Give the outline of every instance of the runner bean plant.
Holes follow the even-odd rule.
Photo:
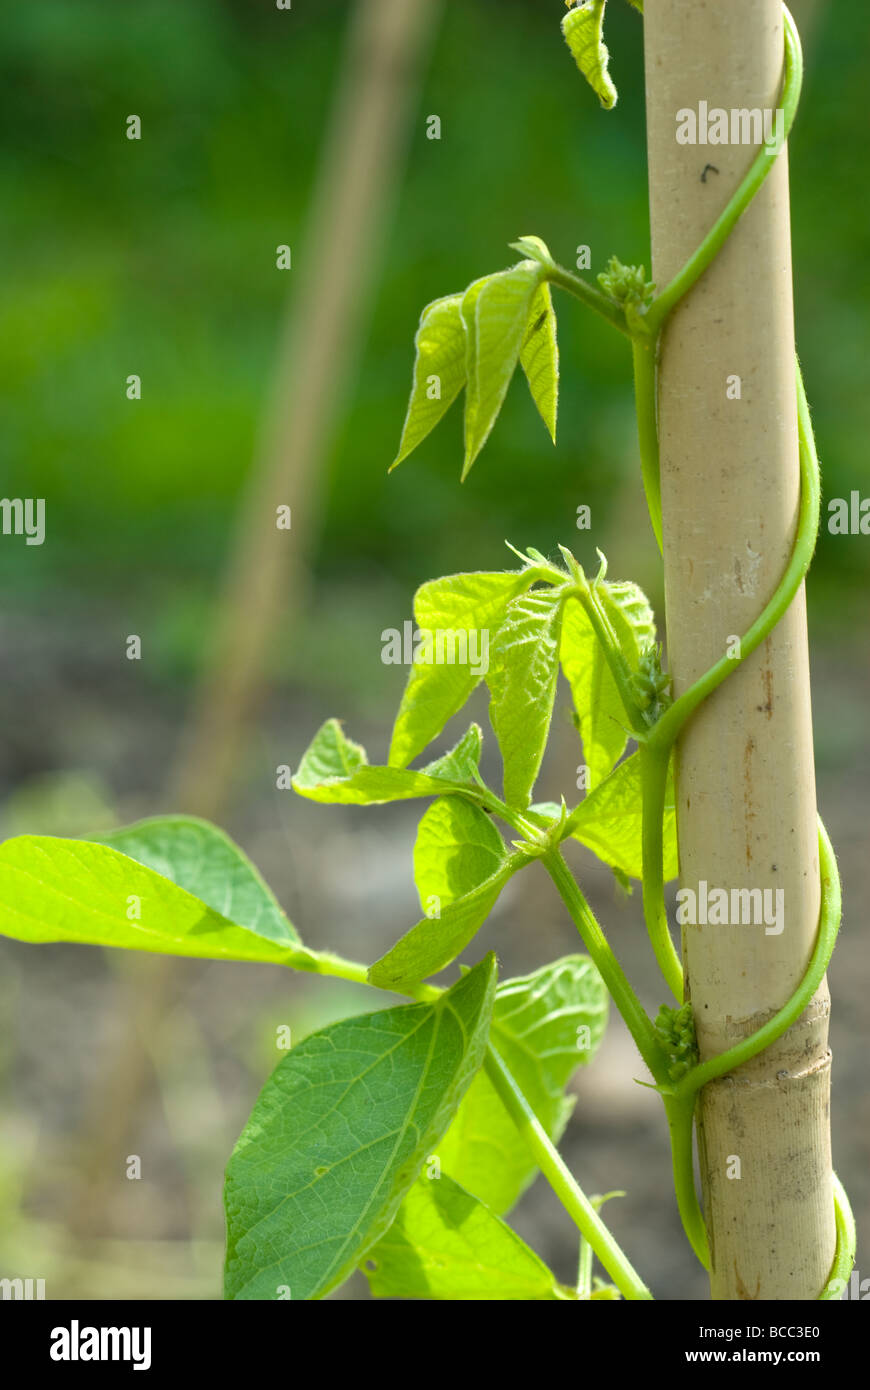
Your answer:
[[[335,719],[325,722],[298,761],[292,787],[313,801],[354,806],[425,800],[412,858],[422,917],[382,956],[369,965],[306,946],[249,859],[216,826],[186,816],[156,817],[90,842],[21,835],[0,848],[2,931],[27,942],[73,941],[200,958],[264,962],[365,984],[408,1000],[318,1029],[289,1050],[266,1083],[227,1164],[226,1298],[320,1300],[362,1267],[374,1295],[439,1300],[646,1300],[653,1295],[601,1217],[605,1197],[586,1197],[556,1148],[571,1113],[570,1081],[596,1054],[612,999],[625,1021],[664,1109],[672,1146],[675,1197],[688,1241],[701,1264],[709,1264],[706,1231],[692,1170],[693,1115],[699,1088],[757,1055],[797,1020],[825,973],[840,922],[840,891],[833,851],[820,824],[822,903],[816,946],[801,985],[764,1027],[722,1055],[699,1061],[681,961],[669,929],[664,887],[678,872],[672,756],[676,738],[703,701],[760,645],[784,614],[810,566],[819,519],[819,473],[806,397],[796,369],[802,500],[793,552],[780,582],[741,643],[675,700],[649,602],[635,582],[610,579],[605,558],[589,575],[565,547],[556,561],[536,549],[515,550],[513,569],[436,578],[419,588],[413,605],[419,636],[385,762],[375,764]],[[769,142],[758,150],[732,200],[680,273],[657,293],[643,269],[612,257],[594,284],[559,266],[540,237],[526,234],[513,244],[519,261],[425,307],[417,334],[412,390],[396,463],[404,461],[464,391],[464,478],[490,435],[517,367],[549,432],[555,438],[559,367],[553,292],[562,290],[624,335],[633,359],[643,480],[653,531],[662,544],[655,396],[656,348],[670,313],[713,260],[776,160]],[[509,881],[537,860],[549,873],[585,948],[518,978],[500,980],[493,953],[457,969],[449,986],[431,982],[468,950]],[[668,998],[653,1020],[643,1008],[562,852],[566,841],[581,841],[625,883],[640,879],[646,925]],[[562,1282],[504,1219],[538,1174],[549,1183],[579,1234],[578,1274]],[[558,805],[533,800],[546,749],[560,670],[568,680],[583,757],[582,799],[572,781]],[[562,18],[567,44],[604,107],[616,101],[601,30],[606,0],[586,0]],[[473,722],[450,750],[416,765],[483,680],[503,769],[502,787],[488,786],[480,771],[483,731]],[[838,1250],[822,1298],[837,1297],[854,1259],[854,1227],[844,1191],[834,1179]],[[801,81],[800,40],[787,14],[781,105],[785,123],[770,139],[782,143],[793,123]],[[474,634],[486,661],[456,660],[456,643]]]

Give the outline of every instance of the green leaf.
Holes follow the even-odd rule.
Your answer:
[[[523,346],[533,302],[546,270],[538,260],[527,260],[508,270],[495,274],[473,284],[466,293],[462,306],[462,318],[469,336],[469,359],[465,419],[465,456],[462,475],[464,479],[487,440],[503,403]]]
[[[375,1297],[462,1301],[557,1301],[576,1296],[558,1284],[550,1270],[513,1230],[448,1176],[436,1178],[421,1176],[410,1190],[387,1234],[371,1249],[363,1267]]]
[[[656,638],[655,619],[648,599],[638,585],[631,581],[596,581],[591,587],[611,625],[621,650],[632,671],[637,671],[645,653],[655,646]]]
[[[470,770],[470,756],[475,743],[479,751],[480,734],[465,737],[460,745],[426,769],[415,771],[388,766],[371,766],[363,747],[346,738],[338,720],[331,719],[321,727],[302,759],[291,784],[298,793],[314,801],[333,804],[380,804],[398,800],[441,795],[451,787],[474,786]]]
[[[208,959],[272,962],[303,969],[311,968],[312,956],[298,945],[297,936],[287,920],[283,935],[271,893],[258,897],[257,887],[245,878],[245,861],[232,865],[223,845],[218,850],[219,860],[231,874],[226,902],[247,921],[233,922],[171,880],[107,844],[24,835],[7,841],[0,848],[0,910],[4,935],[26,942],[73,942]],[[174,871],[199,882],[216,902],[219,898],[218,883],[210,869],[189,864]],[[145,855],[147,832],[140,825],[131,831],[138,852]],[[188,839],[178,865],[186,858]]]
[[[464,386],[466,373],[466,346],[465,331],[460,313],[461,294],[437,300],[424,307],[415,339],[416,354],[411,395],[398,453],[391,470],[404,460],[437,425]]]
[[[482,731],[477,723],[472,723],[466,733],[453,748],[420,770],[427,775],[449,782],[461,784],[474,782],[474,772],[478,770],[482,748]]]
[[[501,836],[488,815],[476,805],[459,796],[446,796],[434,802],[421,818],[414,849],[414,876],[423,911],[430,917],[433,901],[442,909],[474,889],[497,871],[507,857]]]
[[[520,355],[520,361],[528,382],[533,399],[554,443],[556,439],[556,424],[558,397],[559,363],[555,318],[549,285],[542,282],[534,296]]]
[[[293,1300],[318,1300],[340,1283],[386,1231],[427,1157],[439,1141],[485,1055],[495,984],[495,962],[491,954],[434,1003],[407,1005],[337,1023],[306,1038],[285,1057],[264,1086],[227,1166],[225,1197],[228,1227],[225,1296],[230,1299],[276,1299],[286,1287]]]
[[[609,53],[603,39],[603,22],[606,0],[585,0],[582,4],[575,6],[563,18],[561,24],[563,34],[579,68],[605,109],[613,109],[617,100],[617,91],[608,73]]]
[[[110,846],[163,876],[195,896],[226,919],[277,943],[301,943],[298,934],[255,866],[222,830],[202,819],[178,815],[150,818],[100,837],[97,842]]]
[[[588,957],[575,954],[556,961],[527,976],[502,982],[497,990],[491,1033],[492,1041],[550,1138],[557,1143],[574,1106],[563,1092],[575,1070],[592,1059],[602,1039],[607,1021],[609,996],[597,969]],[[437,1151],[443,1169],[499,1214],[510,1209],[538,1172],[532,1156],[484,1071],[478,1074]]]
[[[510,249],[518,251],[523,258],[537,261],[549,269],[555,269],[555,263],[548,248],[541,238],[533,235],[528,235],[519,238],[516,242],[510,243]]]
[[[567,824],[569,833],[589,848],[605,863],[631,878],[642,879],[642,789],[639,754],[635,752],[621,763],[594,791],[590,792],[572,813]],[[673,765],[671,763],[666,786],[664,828],[664,881],[678,877],[678,863]]]
[[[368,977],[370,984],[387,989],[400,990],[423,980],[445,968],[465,949],[485,921],[506,882],[528,860],[524,854],[516,853],[505,860],[494,873],[471,891],[449,903],[438,916],[424,918],[413,927],[383,956],[369,968]]]
[[[602,782],[624,751],[628,739],[627,718],[618,689],[595,632],[579,600],[571,598],[565,604],[561,635],[560,658],[563,670],[571,688],[576,718],[583,745],[583,754],[589,774],[588,789],[593,789]]]
[[[508,601],[534,584],[538,572],[532,567],[519,572],[482,572],[449,576],[426,583],[416,593],[414,603],[415,621],[420,632],[477,632],[480,657],[486,644],[487,665],[494,635],[503,620]],[[439,734],[446,724],[464,705],[485,674],[470,663],[456,664],[414,661],[393,730],[389,759],[390,767],[404,768]]]
[[[511,601],[492,649],[491,667],[487,680],[491,692],[490,719],[498,740],[504,765],[504,797],[508,805],[523,809],[528,805],[544,754],[552,713],[558,675],[563,600],[558,589],[521,595]]]

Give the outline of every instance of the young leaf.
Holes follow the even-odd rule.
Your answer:
[[[466,348],[465,331],[460,314],[461,294],[437,300],[424,307],[415,339],[416,354],[411,395],[398,453],[390,469],[401,463],[434,428],[445,414],[465,384],[466,364]]]
[[[466,784],[474,781],[474,772],[478,770],[482,749],[482,731],[477,723],[472,723],[466,733],[453,748],[421,769],[426,775],[457,784]]]
[[[490,719],[498,740],[504,765],[504,797],[508,805],[525,809],[539,771],[549,731],[558,674],[563,601],[558,589],[519,596],[511,601],[493,647],[491,667],[487,680],[491,694]]]
[[[559,363],[555,318],[549,285],[545,282],[540,284],[533,299],[520,356],[520,361],[534,401],[554,443],[556,439],[556,424],[558,397]]]
[[[390,1229],[370,1251],[363,1266],[374,1296],[450,1301],[552,1301],[576,1298],[574,1292],[558,1284],[552,1272],[512,1229],[444,1173],[438,1179],[421,1176],[408,1193]]]
[[[259,899],[250,880],[245,884],[243,867],[232,867],[227,904],[247,920],[232,922],[175,882],[107,844],[24,835],[7,841],[0,848],[0,908],[3,934],[25,942],[73,942],[208,959],[272,962],[302,969],[311,968],[312,957],[300,945],[288,921],[283,936],[271,893]],[[195,872],[213,900],[217,897],[217,883],[208,869],[193,870],[190,864],[178,872],[191,877]],[[146,830],[133,827],[137,852],[145,853]],[[218,863],[227,868],[225,846],[220,846]]]
[[[654,616],[648,600],[638,585],[631,581],[601,581],[593,584],[593,591],[610,622],[622,652],[632,671],[637,671],[644,653],[656,645],[656,629]]]
[[[226,919],[278,943],[300,943],[299,936],[255,866],[222,830],[202,819],[186,816],[167,816],[147,819],[100,837],[99,842],[117,850],[165,877],[195,896]]]
[[[563,1093],[576,1068],[591,1061],[603,1037],[607,1020],[609,996],[599,973],[587,956],[573,955],[554,962],[527,976],[502,982],[497,990],[490,1038],[549,1136],[557,1143],[574,1105]],[[499,1214],[510,1209],[536,1174],[536,1165],[516,1127],[483,1070],[476,1077],[451,1126],[436,1150],[443,1169]]]
[[[546,271],[538,260],[527,260],[509,270],[495,274],[472,286],[463,300],[462,317],[469,335],[470,351],[465,419],[465,456],[462,475],[464,479],[487,440],[504,400],[524,343],[533,302]]]
[[[482,572],[450,576],[424,584],[415,595],[414,614],[420,632],[464,634],[469,655],[470,634],[474,634],[479,661],[460,664],[414,661],[394,726],[388,762],[391,767],[404,768],[441,732],[448,720],[462,708],[488,669],[492,641],[503,619],[509,601],[534,583],[537,573],[533,566],[518,572]]]
[[[368,977],[370,984],[387,989],[399,990],[419,982],[437,973],[453,961],[471,941],[488,916],[506,882],[527,860],[523,854],[517,853],[505,859],[495,872],[471,891],[449,903],[437,916],[424,918],[413,927],[382,957],[369,968]]]
[[[534,235],[527,235],[519,238],[516,242],[510,243],[510,248],[517,251],[525,259],[535,260],[551,270],[555,268],[555,263],[548,248],[541,238]]]
[[[626,713],[617,687],[595,632],[579,600],[571,598],[565,604],[561,636],[560,657],[562,668],[571,688],[576,717],[583,746],[583,755],[588,772],[588,789],[594,788],[602,782],[624,751],[628,739]]]
[[[634,753],[617,767],[600,785],[581,801],[568,820],[569,833],[589,848],[604,862],[630,878],[641,879],[643,875],[642,860],[642,793],[639,754]],[[678,863],[673,766],[670,766],[666,788],[664,828],[664,881],[677,877],[679,869]]]
[[[434,802],[421,819],[414,848],[414,876],[423,911],[427,913],[434,902],[442,909],[469,892],[494,874],[508,857],[501,836],[488,815],[477,806],[459,796],[446,796]]]
[[[562,32],[580,70],[598,97],[604,109],[613,109],[617,100],[617,91],[608,73],[609,53],[603,39],[603,22],[606,0],[585,0],[565,14],[561,22]]]
[[[475,740],[468,741],[468,734],[456,749],[421,771],[370,765],[363,747],[346,738],[338,720],[331,719],[321,727],[302,759],[292,782],[294,790],[309,799],[332,804],[380,804],[397,800],[441,795],[452,787],[473,786],[468,755]],[[454,773],[465,773],[460,779],[454,780]]]
[[[225,1197],[228,1227],[225,1296],[233,1300],[276,1299],[286,1287],[294,1300],[318,1300],[340,1283],[388,1228],[429,1153],[434,1149],[484,1058],[495,986],[495,963],[491,954],[433,1004],[412,1004],[340,1022],[306,1038],[287,1055],[264,1086],[227,1166]]]

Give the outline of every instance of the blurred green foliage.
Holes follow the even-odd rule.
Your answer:
[[[0,105],[6,137],[0,157],[3,287],[0,309],[0,437],[5,495],[48,498],[49,540],[41,549],[6,540],[0,547],[0,583],[21,602],[65,604],[68,594],[110,593],[177,614],[166,619],[179,642],[197,646],[251,460],[291,275],[275,270],[275,246],[300,243],[349,9],[346,0],[298,0],[290,14],[253,0],[42,0],[4,9],[0,23]],[[383,262],[361,367],[328,460],[328,504],[315,562],[319,580],[413,586],[437,572],[508,564],[503,538],[551,550],[558,541],[577,544],[576,507],[590,504],[596,528],[582,556],[609,535],[620,556],[644,552],[637,577],[646,580],[654,554],[640,507],[628,356],[620,338],[559,295],[563,378],[558,447],[553,451],[519,380],[483,456],[462,490],[459,407],[416,456],[388,479],[409,388],[416,317],[423,304],[515,259],[508,241],[535,232],[570,266],[578,244],[589,243],[595,272],[614,254],[649,265],[640,18],[627,6],[610,6],[607,31],[620,105],[605,114],[580,79],[560,36],[558,0],[449,0],[417,108],[405,179]],[[813,37],[803,106],[791,144],[798,336],[820,441],[827,497],[870,492],[865,440],[870,430],[870,396],[864,380],[870,348],[865,112],[870,11],[864,0],[842,0],[822,9]],[[822,536],[814,600],[826,609],[870,578],[870,539]],[[133,371],[143,378],[142,402],[125,400],[124,380]],[[142,141],[124,138],[129,113],[143,118]],[[442,119],[441,142],[425,139],[429,112]]]

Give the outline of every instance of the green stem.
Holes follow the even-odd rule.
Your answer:
[[[772,150],[766,145],[762,145],[743,179],[725,209],[695,252],[646,312],[645,319],[648,331],[656,336],[668,316],[678,302],[696,282],[713,261],[772,169],[779,146]],[[781,103],[783,111],[784,141],[790,132],[796,113],[803,78],[803,60],[799,36],[789,11],[783,6],[785,34],[785,56]]]
[[[833,1174],[837,1243],[834,1259],[827,1283],[819,1298],[827,1301],[840,1299],[845,1283],[855,1263],[856,1249],[856,1225],[847,1194],[836,1174]]]
[[[626,336],[632,336],[626,323],[624,311],[622,307],[595,287],[558,265],[547,269],[547,278],[549,282],[562,288],[604,318]]]
[[[841,889],[834,851],[824,826],[819,819],[819,849],[822,891],[818,932],[809,964],[799,985],[786,1003],[766,1023],[747,1038],[722,1053],[694,1066],[672,1089],[676,1099],[686,1099],[694,1095],[703,1085],[743,1065],[783,1035],[798,1019],[815,993],[824,975],[835,945],[841,917]]]
[[[586,1240],[627,1301],[652,1300],[652,1295],[597,1213],[592,1204],[579,1187],[495,1049],[489,1046],[484,1065],[486,1074],[554,1191]]]
[[[650,519],[660,552],[663,547],[659,444],[657,425],[656,374],[658,339],[644,335],[634,337],[632,342],[635,400],[642,477]]]
[[[815,548],[820,512],[820,488],[819,467],[806,395],[799,366],[796,361],[801,478],[801,491],[796,535],[791,557],[782,578],[765,608],[741,639],[739,657],[723,656],[665,711],[649,735],[649,744],[663,750],[671,748],[687,719],[742,661],[746,660],[770,634],[789,608],[809,568]]]
[[[664,1101],[671,1142],[674,1188],[683,1228],[694,1252],[705,1269],[710,1270],[710,1255],[706,1229],[695,1186],[693,1156],[693,1136],[694,1096],[685,1102],[665,1095]]]
[[[368,977],[368,967],[361,963],[348,960],[331,952],[317,952],[309,951],[304,966],[294,961],[292,967],[322,976],[341,979],[371,987],[371,982]],[[391,991],[413,999],[417,1002],[432,1002],[441,996],[444,991],[437,986],[421,983],[413,985],[404,985],[399,989]]]
[[[663,850],[663,822],[665,810],[665,797],[670,756],[670,748],[661,749],[648,743],[640,743],[639,752],[643,803],[642,812],[642,840],[643,870],[642,891],[644,915],[648,934],[662,974],[678,1003],[682,1003],[684,995],[683,966],[670,934],[664,897]]]
[[[657,1083],[668,1083],[668,1060],[659,1042],[652,1023],[642,1006],[559,850],[554,848],[541,856],[581,936],[588,951],[629,1030],[642,1057]]]

